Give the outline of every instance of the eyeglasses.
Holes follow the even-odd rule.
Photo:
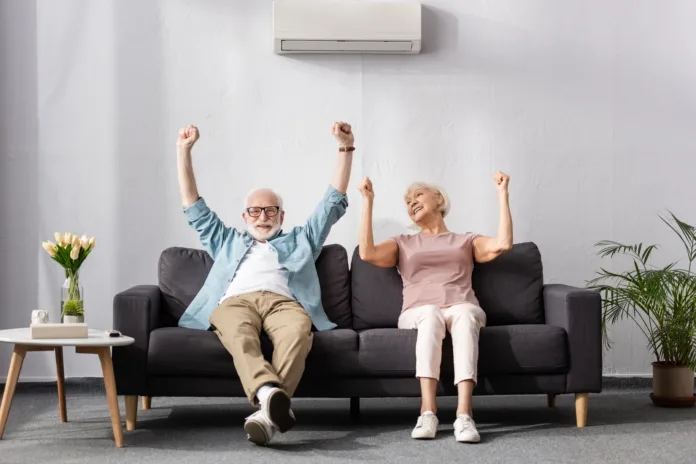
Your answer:
[[[267,217],[276,217],[280,210],[280,207],[276,206],[268,206],[264,207],[250,207],[246,209],[247,213],[252,217],[256,218],[261,216],[262,211],[264,211]]]

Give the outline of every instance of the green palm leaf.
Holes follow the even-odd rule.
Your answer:
[[[691,271],[692,263],[696,258],[696,228],[680,220],[670,212],[671,219],[660,217],[678,236],[687,251],[688,269],[679,269],[676,262],[660,268],[649,265],[649,261],[654,251],[658,249],[657,245],[645,246],[641,243],[630,245],[608,240],[597,242],[598,255],[604,258],[612,258],[620,254],[632,258],[632,266],[624,272],[613,272],[601,267],[596,277],[588,282],[588,287],[601,293],[603,306],[602,327],[606,346],[611,346],[607,331],[607,326],[624,319],[632,320],[643,333],[657,360],[687,366],[696,371],[696,275]]]

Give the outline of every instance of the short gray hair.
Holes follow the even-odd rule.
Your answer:
[[[265,188],[258,188],[250,191],[247,195],[244,202],[244,209],[248,208],[250,199],[254,194],[262,192],[269,193],[273,194],[276,198],[277,204],[282,211],[283,207],[283,200],[281,196],[276,192],[271,189]]]
[[[450,200],[448,195],[444,189],[436,185],[423,182],[413,182],[406,191],[404,195],[404,200],[412,191],[419,189],[425,189],[430,191],[441,195],[443,199],[442,203],[439,210],[444,218],[449,213],[451,205]]]

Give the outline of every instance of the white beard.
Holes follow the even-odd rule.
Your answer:
[[[247,230],[250,235],[255,239],[261,241],[267,240],[273,237],[277,233],[281,226],[280,222],[276,222],[267,232],[259,230],[255,225],[251,224],[247,224]]]

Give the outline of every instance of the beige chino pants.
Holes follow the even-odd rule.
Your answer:
[[[226,299],[215,309],[210,319],[216,333],[233,358],[235,367],[248,398],[253,405],[258,405],[255,395],[258,388],[267,383],[278,384],[291,398],[299,383],[305,368],[305,360],[311,349],[313,337],[311,331],[312,323],[306,311],[297,301],[271,292],[259,291]],[[262,330],[268,335],[274,346],[271,364],[266,361],[261,350],[260,335]]]

